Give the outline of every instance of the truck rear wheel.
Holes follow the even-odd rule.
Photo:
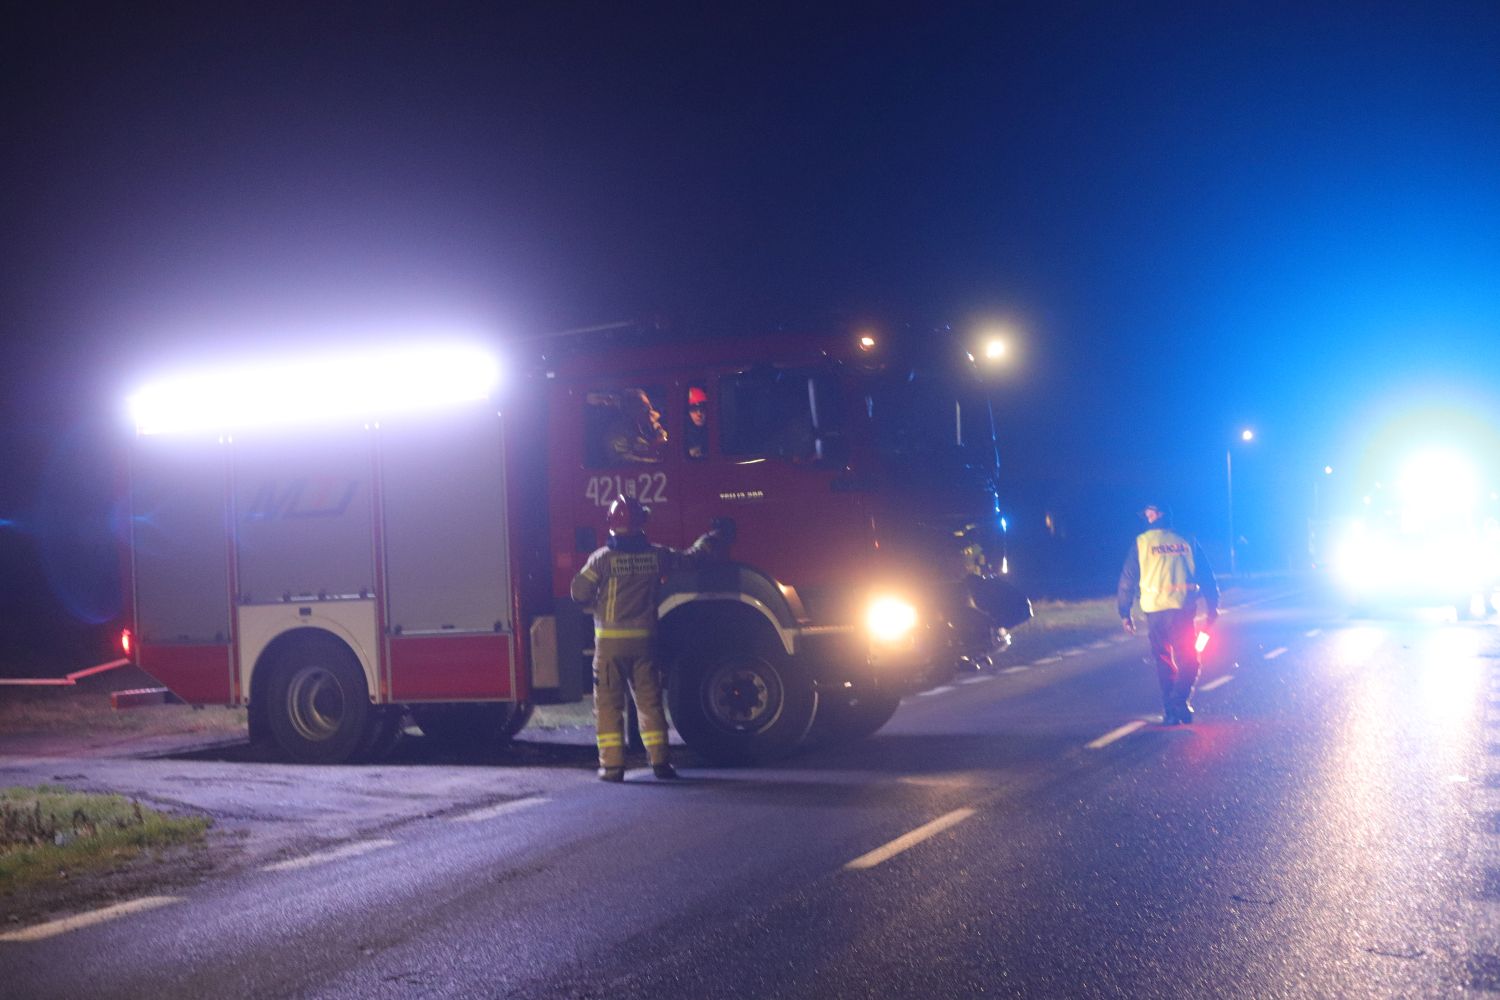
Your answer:
[[[820,692],[817,711],[811,730],[811,739],[830,745],[857,741],[873,734],[889,721],[900,705],[900,696],[883,692],[865,692],[854,696],[836,692]]]
[[[678,655],[674,663],[667,696],[673,724],[689,746],[720,764],[737,764],[764,762],[786,755],[806,736],[817,709],[817,693],[810,678],[795,668],[781,650],[768,641],[732,640]]]
[[[364,674],[357,659],[345,645],[330,636],[310,636],[287,645],[274,660],[268,686],[268,721],[272,740],[292,761],[327,764],[348,762],[365,749],[368,729],[375,724]]]

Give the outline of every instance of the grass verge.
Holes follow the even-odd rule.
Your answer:
[[[123,866],[145,851],[200,843],[212,821],[201,816],[173,817],[120,796],[74,792],[58,786],[45,785],[36,787],[16,787],[0,790],[0,897],[51,882]]]

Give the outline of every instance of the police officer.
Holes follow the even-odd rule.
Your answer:
[[[1193,723],[1194,713],[1189,701],[1200,670],[1194,621],[1197,598],[1202,597],[1206,607],[1206,620],[1211,626],[1218,617],[1219,591],[1206,557],[1197,543],[1171,529],[1171,510],[1164,504],[1152,503],[1142,510],[1148,528],[1139,534],[1124,563],[1117,590],[1117,607],[1126,633],[1137,634],[1131,608],[1138,593],[1146,617],[1148,636],[1163,696],[1163,724]]]
[[[644,533],[650,510],[634,499],[619,495],[607,510],[608,544],[592,553],[570,585],[572,599],[592,608],[595,622],[594,697],[600,780],[619,783],[624,777],[626,690],[628,686],[636,704],[642,738],[655,776],[661,780],[678,777],[669,759],[667,728],[653,650],[657,621],[657,587],[662,576],[675,569],[694,567],[723,557],[733,537],[733,521],[720,519],[685,552],[650,543]]]

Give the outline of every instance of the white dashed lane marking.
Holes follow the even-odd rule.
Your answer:
[[[958,683],[968,685],[990,681],[994,679],[994,675],[981,675],[967,678],[960,681]]]
[[[1086,749],[1101,749],[1131,734],[1147,725],[1147,720],[1135,720],[1121,726],[1086,744]]]
[[[1102,640],[1090,644],[1085,648],[1092,650],[1098,650],[1108,648],[1113,644],[1113,640]]]
[[[1224,675],[1213,680],[1199,687],[1199,692],[1206,692],[1214,690],[1223,686],[1229,683],[1234,679],[1232,675]]]
[[[1289,651],[1286,647],[1278,647],[1265,653],[1263,658],[1267,660],[1275,659],[1283,655]]]
[[[1018,665],[1003,669],[999,673],[1006,674],[1014,674],[1026,671],[1032,668],[1028,665]]]
[[[1036,660],[1034,661],[1036,665],[1042,665],[1060,662],[1063,657],[1055,655]]]
[[[71,931],[99,924],[120,917],[161,907],[180,901],[180,897],[155,896],[142,898],[106,907],[102,909],[55,920],[20,930],[0,934],[0,942],[14,942],[19,943],[39,941]]]
[[[927,697],[937,695],[955,690],[954,685],[944,685],[930,690],[919,692],[919,696]]]
[[[1305,632],[1303,636],[1310,638],[1318,636],[1322,630],[1318,628],[1314,628]]]
[[[261,870],[266,872],[285,871],[304,868],[360,855],[395,845],[395,840],[384,839],[355,842],[326,851],[263,866]]]
[[[517,800],[508,801],[451,817],[449,822],[478,822],[487,820],[535,806],[547,801],[544,797],[530,797]]]
[[[897,838],[882,846],[850,861],[844,867],[849,870],[862,870],[874,867],[896,855],[965,820],[976,813],[975,809],[966,807],[954,810]]]

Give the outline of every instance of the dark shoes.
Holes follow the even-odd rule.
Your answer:
[[[1195,715],[1193,709],[1185,697],[1174,697],[1170,696],[1163,701],[1163,711],[1162,724],[1169,726],[1184,724],[1192,725]]]
[[[600,767],[597,771],[598,780],[614,783],[620,783],[624,781],[625,768],[621,767]],[[680,777],[672,764],[668,763],[651,765],[653,774],[658,780],[675,780]]]

